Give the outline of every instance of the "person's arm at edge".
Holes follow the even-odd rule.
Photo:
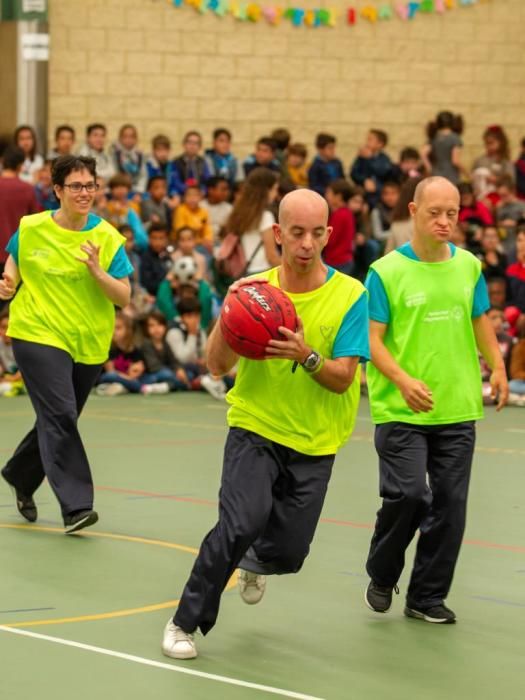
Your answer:
[[[206,346],[206,363],[211,373],[216,376],[221,376],[226,374],[231,370],[238,360],[238,356],[230,347],[227,343],[222,333],[220,320],[218,320],[208,338]]]
[[[498,398],[496,410],[500,411],[508,401],[508,384],[505,366],[494,330],[486,314],[483,314],[471,320],[472,322],[477,346],[487,364],[491,370],[490,382],[491,388],[491,397],[494,399]]]

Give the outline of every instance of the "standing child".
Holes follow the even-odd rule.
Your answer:
[[[142,200],[141,205],[141,217],[146,229],[150,228],[152,224],[163,224],[166,228],[171,229],[172,215],[171,201],[167,199],[167,182],[165,176],[161,175],[155,175],[150,178],[147,185],[147,191],[148,197]]]
[[[353,274],[354,264],[354,255],[353,251],[355,232],[355,222],[353,214],[348,206],[352,191],[350,184],[345,179],[333,181],[327,188],[325,196],[330,210],[328,225],[332,230],[327,243],[323,251],[323,259],[326,264],[348,275]]]
[[[187,227],[191,228],[195,231],[197,244],[199,251],[205,254],[211,252],[213,248],[213,232],[209,220],[209,215],[207,210],[201,206],[202,193],[200,189],[197,185],[188,185],[183,196],[183,203],[176,208],[172,232],[174,237],[178,229]]]
[[[485,148],[485,154],[477,158],[474,162],[472,170],[472,181],[477,197],[487,201],[490,207],[498,203],[497,186],[498,182],[504,174],[514,180],[515,176],[515,169],[510,157],[510,148],[507,134],[500,125],[491,125],[484,130],[483,137]]]
[[[139,393],[142,385],[142,380],[145,370],[143,356],[135,341],[135,335],[132,319],[121,312],[117,312],[116,316],[112,343],[108,359],[104,364],[104,369],[95,392],[100,396],[115,396],[127,393]]]
[[[220,232],[227,220],[232,210],[232,205],[229,201],[231,192],[228,180],[222,176],[214,176],[209,179],[207,185],[207,197],[201,201],[201,206],[208,211],[210,223],[213,233],[215,245],[218,241]]]
[[[337,142],[335,136],[322,132],[317,134],[315,142],[317,153],[308,170],[308,182],[309,188],[324,196],[326,189],[330,183],[335,180],[344,179],[344,173],[341,161],[335,156],[336,144]]]
[[[150,295],[156,296],[159,285],[166,276],[172,265],[169,248],[169,233],[167,227],[160,223],[156,223],[151,226],[148,235],[149,246],[141,255],[140,274],[140,282]]]
[[[358,155],[351,167],[350,176],[354,183],[364,188],[367,202],[372,209],[379,201],[383,184],[388,180],[394,179],[395,175],[393,163],[384,150],[388,142],[388,136],[385,131],[378,129],[372,129],[368,132],[365,145],[360,148]]]
[[[428,142],[423,148],[421,154],[427,173],[433,176],[442,176],[457,185],[464,170],[461,159],[461,151],[463,144],[460,137],[464,127],[462,115],[455,115],[448,111],[443,111],[437,114],[436,120],[427,124],[427,132]]]
[[[137,148],[138,138],[138,133],[136,127],[131,124],[124,124],[119,131],[117,142],[113,144],[110,150],[110,154],[113,159],[115,169],[117,173],[127,174],[131,180],[133,193],[142,193],[146,190],[147,176],[147,172],[145,158],[143,152]]]
[[[145,333],[146,337],[141,348],[146,371],[142,379],[141,394],[163,394],[178,390],[186,390],[190,388],[190,384],[187,374],[173,353],[167,341],[168,326],[165,316],[160,311],[151,311],[145,319]]]

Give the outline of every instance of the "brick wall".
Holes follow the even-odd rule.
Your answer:
[[[222,124],[234,131],[235,151],[246,156],[257,137],[279,126],[289,126],[295,140],[305,141],[312,152],[315,132],[326,129],[338,135],[340,156],[348,163],[370,125],[388,130],[391,141],[388,151],[395,155],[402,145],[422,145],[425,123],[444,107],[464,114],[467,126],[464,136],[467,163],[481,151],[481,132],[489,123],[502,123],[508,130],[515,151],[525,131],[525,0],[482,0],[473,8],[461,8],[443,15],[421,15],[411,22],[385,21],[373,25],[361,20],[352,28],[341,19],[336,28],[295,28],[287,21],[276,27],[199,14],[189,7],[174,8],[165,0],[51,0],[50,5],[51,41],[49,123],[50,135],[57,123],[68,122],[77,128],[81,139],[85,125],[93,120],[107,122],[112,140],[120,124],[129,120],[138,126],[143,147],[149,149],[149,139],[158,132],[167,133],[177,143],[188,128],[201,129],[207,142],[213,128]],[[302,0],[301,7],[365,6],[367,2],[336,0],[327,3]]]

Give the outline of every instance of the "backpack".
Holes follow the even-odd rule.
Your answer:
[[[232,283],[245,275],[251,263],[263,244],[262,238],[248,260],[246,258],[240,237],[233,233],[228,233],[223,239],[219,248],[215,253],[212,265],[212,269],[216,290],[221,297],[225,296],[228,288]]]

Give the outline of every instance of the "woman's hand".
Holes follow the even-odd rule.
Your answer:
[[[86,244],[80,246],[80,249],[89,257],[85,258],[76,257],[76,259],[86,265],[91,275],[96,278],[102,271],[99,260],[100,246],[96,246],[89,239]]]
[[[16,291],[16,287],[14,281],[9,274],[3,272],[3,278],[0,282],[0,299],[4,301],[8,301],[12,299]]]

